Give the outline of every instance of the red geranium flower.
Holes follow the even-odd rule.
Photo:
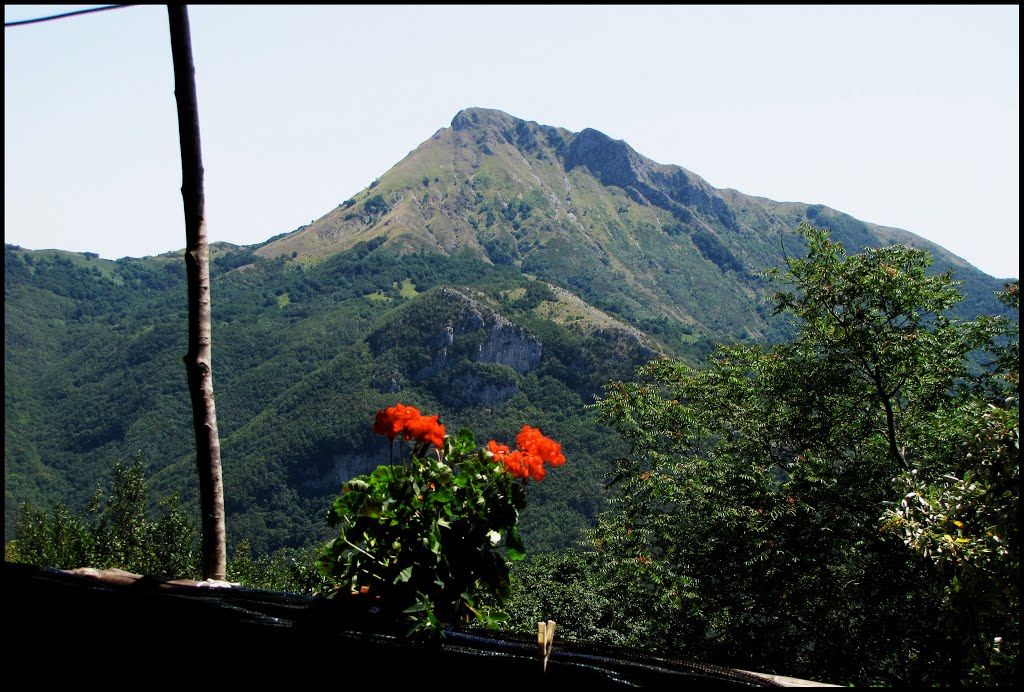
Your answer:
[[[432,444],[437,448],[442,448],[445,434],[445,427],[438,423],[438,415],[428,416],[422,415],[418,409],[398,403],[394,407],[377,411],[374,424],[372,428],[375,433],[387,436],[391,440],[401,434],[406,440],[415,439],[419,442]]]
[[[488,444],[495,463],[500,463],[514,476],[523,478],[530,477],[538,481],[545,477],[544,461],[556,466],[564,463],[565,459],[561,452],[561,445],[546,437],[537,429],[526,425],[517,436],[517,450],[511,451],[507,445],[501,445],[492,439]]]

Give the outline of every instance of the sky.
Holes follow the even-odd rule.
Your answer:
[[[867,6],[463,5],[263,6],[190,6],[189,10],[199,107],[209,240],[251,245],[309,223],[360,191],[468,107],[496,108],[520,118],[575,131],[593,127],[659,163],[680,165],[714,185],[773,200],[823,204],[867,222],[908,230],[941,245],[992,276],[1019,277],[1019,5]],[[154,255],[184,248],[180,155],[167,15],[165,6],[133,6],[5,29],[5,242],[28,248],[95,252],[108,259]],[[5,5],[5,23],[95,6]]]

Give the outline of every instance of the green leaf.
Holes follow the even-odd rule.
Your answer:
[[[472,431],[466,428],[461,428],[453,439],[452,445],[453,451],[463,455],[467,455],[471,454],[475,451],[476,447],[475,439]]]
[[[514,525],[506,534],[506,545],[509,558],[516,561],[524,559],[526,555],[525,546],[520,537],[517,529]]]

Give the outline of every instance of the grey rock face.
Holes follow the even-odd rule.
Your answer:
[[[539,364],[542,347],[541,342],[502,316],[495,314],[484,343],[479,346],[477,354],[473,361],[506,365],[521,374],[533,369]]]
[[[447,318],[439,324],[439,328],[428,340],[434,355],[432,362],[414,375],[413,379],[419,381],[430,377],[444,369],[456,364],[463,356],[475,362],[507,365],[522,374],[536,367],[540,361],[542,346],[540,341],[512,322],[481,303],[452,288],[445,288],[438,292],[437,298],[446,304],[443,310]],[[468,348],[470,340],[478,342],[476,346]]]
[[[584,166],[605,185],[615,185],[625,189],[636,184],[643,166],[642,158],[623,141],[612,139],[599,131],[588,128],[580,132],[569,147],[565,159],[565,167],[568,172],[578,166]]]
[[[403,344],[417,344],[416,348],[427,356],[427,362],[421,357],[419,364],[407,373],[413,382],[420,382],[466,360],[474,363],[504,365],[521,375],[539,366],[543,346],[539,339],[481,302],[456,289],[445,287],[413,306],[404,316],[369,337],[370,347],[378,356]]]

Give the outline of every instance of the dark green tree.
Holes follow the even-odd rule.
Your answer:
[[[931,562],[936,572],[945,578],[946,628],[951,636],[949,655],[968,683],[990,686],[1014,683],[1019,648],[1019,323],[1010,321],[1005,332],[987,346],[994,368],[986,373],[972,395],[963,397],[949,415],[932,417],[933,431],[952,430],[947,442],[932,453],[944,463],[906,472],[901,479],[906,495],[885,515],[885,528],[901,535],[908,546]],[[1012,282],[999,297],[1019,314],[1019,282]]]
[[[243,539],[236,548],[234,559],[229,562],[227,568],[228,580],[248,588],[307,594],[312,594],[322,592],[329,588],[329,582],[318,573],[316,566],[319,548],[311,548],[303,550],[291,548],[282,548],[269,555],[252,556],[250,541]]]
[[[55,504],[49,513],[26,504],[21,507],[14,533],[15,538],[6,545],[6,560],[64,569],[71,569],[88,566],[100,569],[117,568],[134,573],[179,578],[197,578],[199,571],[195,530],[173,495],[159,501],[154,508],[149,508],[145,483],[145,458],[140,454],[129,464],[114,463],[110,495],[106,498],[101,490],[97,490],[85,515],[72,514],[62,503]]]
[[[932,555],[885,528],[887,515],[907,492],[904,477],[938,479],[959,469],[950,451],[978,445],[999,459],[988,471],[1005,494],[977,499],[987,516],[1003,513],[1016,498],[1016,435],[987,436],[974,353],[997,337],[1009,349],[1008,322],[994,317],[961,322],[945,315],[960,297],[949,274],[929,275],[930,255],[901,246],[872,248],[851,256],[825,232],[803,224],[798,230],[808,251],[772,277],[787,284],[775,297],[776,310],[796,318],[797,337],[769,348],[746,345],[719,347],[705,370],[662,359],[640,369],[638,382],[611,382],[596,406],[600,422],[614,426],[633,448],[630,457],[617,462],[615,503],[595,530],[593,565],[601,571],[616,621],[633,625],[626,643],[707,661],[838,683],[875,684],[958,684],[975,679],[993,658],[978,649],[999,639],[1003,681],[1016,673],[1017,608],[1001,619],[993,617],[980,582],[966,587],[978,597],[954,599],[956,573],[937,568]],[[1015,558],[996,552],[991,573],[1014,573]]]

